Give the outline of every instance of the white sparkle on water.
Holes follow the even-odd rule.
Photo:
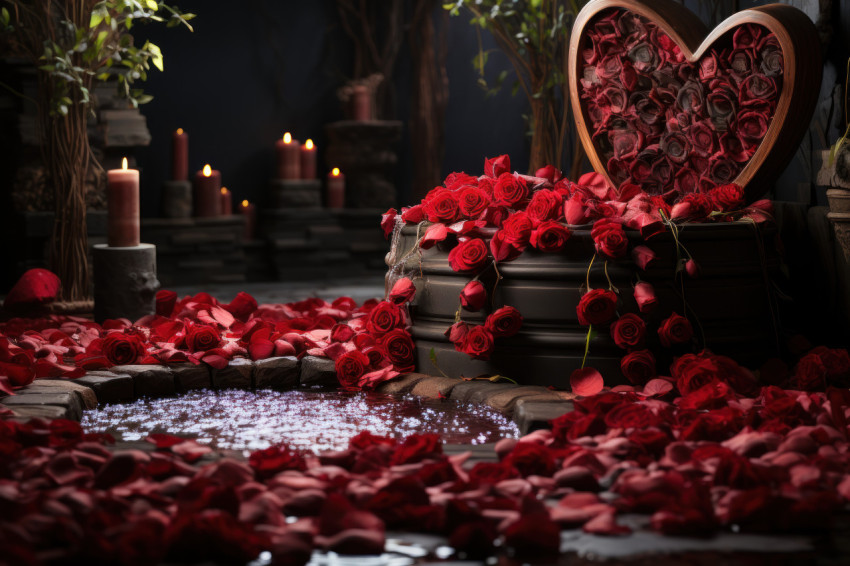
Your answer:
[[[82,423],[86,431],[105,432],[125,441],[144,440],[149,434],[157,432],[189,437],[217,449],[253,451],[283,442],[296,449],[315,452],[345,449],[350,438],[365,430],[377,435],[402,438],[411,434],[431,432],[440,434],[445,442],[459,444],[482,444],[520,435],[516,425],[497,412],[487,407],[459,404],[452,401],[432,401],[409,397],[401,399],[379,394],[358,392],[290,391],[196,390],[176,397],[138,400],[132,403],[107,405],[85,412]]]

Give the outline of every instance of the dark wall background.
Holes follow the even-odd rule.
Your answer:
[[[143,108],[153,138],[150,147],[139,150],[137,157],[142,174],[142,212],[145,217],[158,215],[162,181],[170,174],[171,132],[180,126],[190,134],[190,171],[198,171],[206,162],[222,172],[224,184],[233,191],[235,198],[262,202],[274,162],[273,143],[287,130],[302,142],[311,137],[318,146],[321,172],[332,166],[321,161],[325,146],[324,125],[344,117],[335,91],[349,79],[352,59],[351,46],[339,24],[334,1],[303,2],[252,0],[241,2],[238,9],[224,3],[195,0],[180,1],[182,10],[197,13],[193,34],[184,28],[145,27],[140,33],[161,47],[165,57],[165,72],[152,71],[144,89],[155,98]],[[446,122],[446,155],[442,174],[463,170],[478,175],[482,170],[484,157],[509,153],[518,171],[527,168],[527,144],[522,116],[526,101],[520,96],[512,97],[508,88],[488,99],[477,85],[471,62],[478,49],[477,37],[466,16],[447,20],[448,62],[450,97]],[[409,114],[410,66],[406,46],[399,58],[395,79],[397,117],[405,121]],[[398,172],[398,203],[407,204],[412,200],[410,182],[411,161],[409,133],[404,130]],[[510,64],[499,51],[491,54],[488,72],[495,74]],[[496,49],[491,36],[483,34],[484,49]],[[434,13],[439,24],[443,14]]]

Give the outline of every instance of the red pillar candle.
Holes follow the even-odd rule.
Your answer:
[[[291,134],[287,131],[282,138],[276,142],[277,164],[277,178],[285,180],[296,180],[301,178],[300,166],[301,164],[300,149],[299,141],[292,138]]]
[[[338,168],[334,168],[327,176],[327,207],[333,209],[339,209],[344,208],[345,198],[345,178]]]
[[[220,188],[220,214],[224,216],[230,216],[233,214],[232,207],[232,193],[225,187]]]
[[[356,121],[372,121],[372,99],[369,87],[362,85],[353,86],[353,91],[350,100],[352,119]]]
[[[185,181],[189,179],[188,160],[188,134],[184,132],[182,128],[175,130],[172,136],[173,145],[172,152],[172,175],[171,179],[177,181]]]
[[[243,200],[239,208],[240,212],[244,217],[244,240],[249,241],[253,240],[255,235],[256,213],[255,206],[247,200]]]
[[[140,242],[139,193],[139,171],[135,169],[129,169],[126,156],[122,162],[122,169],[113,169],[108,171],[107,197],[108,213],[108,247],[129,247],[138,246]]]
[[[215,217],[220,215],[221,203],[220,193],[221,183],[221,172],[212,169],[208,163],[202,171],[198,171],[195,176],[193,186],[194,215],[197,217]]]
[[[300,149],[300,171],[301,179],[312,180],[316,178],[316,149],[311,139],[308,139]]]

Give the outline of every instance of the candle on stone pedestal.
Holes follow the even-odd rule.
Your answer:
[[[172,135],[173,146],[172,151],[172,173],[171,180],[180,181],[185,181],[189,179],[188,164],[188,134],[184,132],[182,128],[178,128]]]
[[[243,200],[239,208],[240,213],[244,216],[244,241],[252,241],[254,237],[256,218],[256,213],[255,206],[247,200]]]
[[[202,171],[198,171],[195,176],[193,185],[194,215],[197,217],[215,217],[220,215],[221,203],[220,191],[221,185],[221,174],[218,170],[213,170],[209,164],[206,164]]]
[[[232,209],[232,193],[225,187],[220,188],[220,214],[224,216],[230,216],[233,214]]]
[[[108,247],[129,247],[138,246],[140,242],[139,197],[139,171],[135,169],[128,169],[128,164],[126,156],[122,162],[122,169],[113,169],[108,171],[107,197],[108,215]]]
[[[353,89],[350,101],[352,119],[356,121],[372,121],[372,105],[370,88],[365,85],[355,85]]]
[[[312,180],[316,178],[316,149],[311,139],[308,139],[300,149],[300,175],[301,179]]]
[[[301,178],[301,168],[300,145],[298,141],[292,138],[291,134],[287,131],[282,138],[276,142],[277,162],[277,178],[287,180],[296,180]]]
[[[334,168],[327,176],[327,207],[333,209],[339,209],[344,208],[345,198],[345,178],[338,168]]]

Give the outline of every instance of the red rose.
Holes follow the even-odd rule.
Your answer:
[[[467,186],[477,186],[478,182],[477,178],[462,172],[453,172],[448,175],[444,181],[444,186],[453,192],[458,191]]]
[[[727,212],[740,210],[744,205],[744,190],[738,184],[727,184],[711,189],[708,194],[715,209],[721,212]]]
[[[644,143],[644,135],[641,131],[627,130],[615,130],[608,131],[608,137],[614,152],[614,159],[629,160],[635,158],[643,147]]]
[[[427,434],[414,434],[409,436],[400,444],[396,446],[391,460],[391,464],[395,465],[415,463],[427,458],[442,455],[442,443],[439,435],[431,433]]]
[[[739,90],[739,98],[741,105],[745,107],[750,106],[749,102],[753,101],[757,102],[774,100],[778,94],[776,83],[774,79],[758,73],[750,74],[740,85]]]
[[[634,297],[640,312],[645,313],[651,312],[655,308],[657,301],[653,287],[650,283],[644,282],[639,282],[635,284],[634,291]]]
[[[493,337],[490,331],[483,326],[474,326],[468,330],[462,343],[456,345],[456,349],[474,358],[484,360],[488,360],[493,352],[494,344]]]
[[[620,364],[621,370],[624,376],[632,383],[636,385],[641,385],[646,383],[651,379],[656,376],[656,361],[654,356],[651,351],[645,349],[631,352],[622,358]]]
[[[155,310],[157,316],[170,317],[173,313],[176,302],[178,297],[176,292],[170,290],[162,289],[156,293],[155,302],[156,305]]]
[[[464,341],[469,330],[469,326],[466,322],[460,321],[455,323],[445,331],[444,335],[456,346],[460,344]]]
[[[409,278],[403,277],[394,284],[389,294],[389,300],[395,304],[400,305],[412,301],[416,292],[415,286]]]
[[[534,193],[525,211],[535,224],[550,220],[557,220],[562,212],[563,197],[558,191],[547,189],[541,189]]]
[[[388,358],[393,365],[394,369],[400,372],[412,372],[415,368],[415,345],[411,337],[405,329],[397,328],[390,331],[380,338],[379,342],[385,350]]]
[[[499,178],[502,174],[509,173],[511,168],[509,155],[502,155],[495,158],[489,158],[485,159],[484,170],[484,174],[488,177],[495,179]]]
[[[407,223],[414,224],[418,224],[424,220],[424,210],[423,212],[424,205],[421,203],[408,208],[403,208],[401,216],[403,221]]]
[[[643,344],[646,330],[646,326],[644,322],[638,315],[632,313],[628,313],[623,315],[615,322],[611,325],[610,332],[613,339],[616,345],[621,348],[626,349],[640,348]]]
[[[488,248],[482,239],[476,238],[461,241],[448,253],[448,260],[451,267],[455,272],[468,271],[477,271],[484,267],[488,260]]]
[[[608,323],[615,316],[617,304],[617,299],[616,294],[609,290],[599,289],[592,289],[583,295],[576,307],[579,323],[583,325],[600,325]]]
[[[464,218],[472,220],[478,219],[491,204],[490,199],[486,191],[476,186],[467,186],[460,190],[457,196],[460,213]]]
[[[480,281],[475,280],[468,282],[460,294],[460,302],[464,309],[471,311],[478,311],[483,307],[486,301],[487,295],[486,291],[483,285]]]
[[[830,382],[838,385],[843,383],[850,375],[850,355],[846,349],[831,349],[824,346],[818,346],[809,352],[818,356],[824,365],[827,371],[827,377]]]
[[[515,308],[511,306],[505,306],[490,314],[485,321],[485,328],[495,337],[510,337],[515,335],[521,329],[523,322],[523,318],[520,312]]]
[[[827,369],[820,356],[816,354],[810,353],[801,358],[797,364],[794,371],[794,375],[791,380],[792,386],[798,389],[806,391],[824,391],[827,381]]]
[[[591,231],[591,235],[594,241],[595,248],[597,252],[611,259],[617,259],[624,256],[628,247],[628,239],[620,223],[608,220],[600,220],[595,223]]]
[[[754,148],[758,146],[766,134],[769,124],[768,116],[763,113],[751,110],[744,110],[738,113],[737,120],[737,130],[738,136],[745,148]]]
[[[671,161],[678,164],[684,163],[690,155],[691,148],[688,140],[684,134],[680,132],[670,132],[661,138],[660,147],[661,151],[664,152]]]
[[[394,230],[398,213],[395,208],[389,208],[382,216],[381,224],[380,224],[386,240],[390,235]]]
[[[260,479],[268,479],[285,470],[293,470],[302,471],[306,470],[306,464],[302,456],[288,448],[285,444],[281,444],[272,446],[266,449],[252,452],[249,457],[249,464]]]
[[[577,192],[564,202],[564,216],[567,224],[574,225],[578,225],[587,223],[589,219],[586,213],[586,203],[587,197],[581,193]]]
[[[448,189],[440,187],[433,190],[426,196],[423,206],[423,211],[427,219],[432,222],[438,222],[451,223],[458,219],[459,210],[457,195]]]
[[[370,360],[367,355],[357,350],[352,350],[347,352],[338,358],[335,363],[335,368],[338,380],[343,386],[350,387],[358,387],[360,378],[365,374],[370,365]]]
[[[693,329],[690,320],[674,312],[661,323],[657,331],[661,344],[666,347],[670,347],[674,345],[688,342],[693,336]]]
[[[548,220],[539,224],[536,229],[532,232],[530,240],[531,245],[542,252],[557,252],[563,249],[571,235],[571,231],[567,227],[560,223],[553,220]]]
[[[519,248],[526,245],[529,241],[533,227],[532,221],[525,212],[514,212],[504,220],[501,230],[505,242]]]
[[[369,312],[367,324],[368,331],[374,336],[380,336],[396,328],[404,325],[404,314],[400,307],[388,301],[382,301]]]
[[[505,459],[505,465],[512,466],[524,477],[535,475],[551,477],[557,468],[556,463],[553,457],[553,451],[546,447],[532,442],[518,442],[514,448]]]
[[[505,206],[511,208],[516,208],[527,200],[529,195],[529,190],[527,184],[524,179],[515,176],[509,173],[504,173],[499,176],[495,185],[493,193],[495,204]]]
[[[701,193],[690,193],[684,196],[681,201],[673,206],[670,213],[672,219],[681,219],[693,221],[701,220],[707,218],[713,208],[713,204],[709,196]]]
[[[545,179],[551,183],[555,183],[560,180],[563,176],[562,172],[557,169],[552,165],[546,165],[536,171],[534,176],[536,177]]]
[[[201,325],[197,325],[190,328],[185,338],[186,346],[190,352],[207,351],[218,347],[221,343],[221,336],[217,330],[210,326]]]
[[[127,334],[120,332],[110,332],[103,338],[101,347],[104,355],[113,365],[127,365],[136,363],[145,353],[145,345],[141,338],[135,334]]]

